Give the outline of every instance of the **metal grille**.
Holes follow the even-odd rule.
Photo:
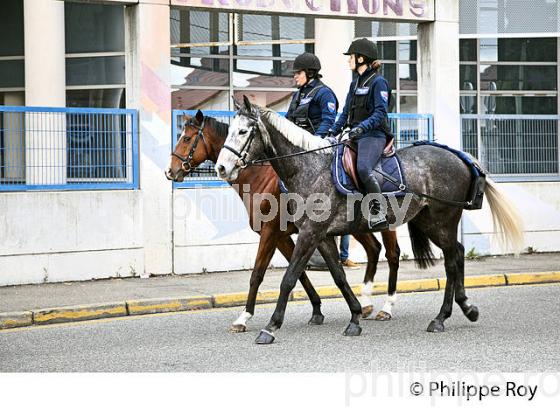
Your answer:
[[[524,0],[471,0],[467,1],[460,1],[460,34],[491,34],[514,33],[554,33],[560,31],[558,27],[558,19],[560,4],[555,0],[534,0],[530,1]]]
[[[138,162],[137,114],[135,110],[122,110],[65,108],[8,107],[0,106],[0,191],[51,190],[128,189],[138,188]]]
[[[399,149],[409,146],[416,141],[424,140],[433,141],[433,116],[429,114],[399,113],[390,113],[388,114],[391,130],[395,136],[396,148]]]
[[[396,138],[396,148],[402,148],[411,145],[414,141],[423,140],[433,141],[433,116],[430,114],[416,114],[408,113],[404,114],[389,113],[389,119],[390,127]],[[227,184],[215,176],[214,165],[211,161],[207,161],[199,165],[182,183],[173,183],[174,188],[189,188],[216,187],[227,186]],[[172,145],[174,148],[182,132],[183,120],[183,115],[195,116],[197,110],[173,110],[172,141]],[[235,115],[236,111],[205,111],[203,115],[213,117],[219,121],[230,124],[231,120]]]
[[[476,157],[487,170],[492,174],[510,179],[529,180],[542,178],[547,179],[560,177],[559,168],[559,158],[558,123],[560,116],[553,115],[539,116],[511,115],[461,115],[463,150]]]

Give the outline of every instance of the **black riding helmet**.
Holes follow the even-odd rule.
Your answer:
[[[353,41],[350,45],[345,55],[356,55],[356,67],[363,64],[369,64],[378,59],[377,47],[375,43],[365,38],[361,38]],[[357,56],[363,56],[365,61],[361,64],[357,62]]]
[[[306,52],[302,54],[298,55],[294,61],[293,68],[294,71],[309,70],[314,70],[318,72],[321,68],[321,64],[319,59],[314,54]]]

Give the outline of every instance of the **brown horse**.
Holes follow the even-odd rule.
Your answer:
[[[270,165],[245,168],[239,175],[235,185],[250,187],[250,201],[243,201],[247,210],[251,228],[260,235],[258,251],[250,281],[250,287],[245,309],[240,316],[231,326],[230,332],[245,332],[247,328],[246,322],[253,316],[258,289],[263,280],[267,268],[277,248],[289,262],[295,247],[290,235],[298,232],[293,223],[289,223],[286,230],[281,229],[279,212],[272,220],[260,224],[260,230],[255,229],[254,220],[256,216],[254,211],[260,211],[260,215],[269,215],[272,206],[268,200],[262,199],[260,203],[253,206],[253,200],[263,198],[253,194],[271,194],[278,200],[280,196],[277,174]],[[168,179],[181,183],[186,175],[204,161],[209,160],[215,163],[228,133],[228,125],[220,122],[211,117],[205,117],[199,109],[194,117],[184,116],[184,123],[180,137],[171,156],[171,162],[165,173]],[[373,317],[373,303],[372,298],[373,282],[382,246],[372,233],[362,233],[353,235],[364,248],[367,254],[368,260],[362,291],[362,316],[366,318]],[[389,320],[392,316],[392,310],[396,297],[396,287],[400,253],[395,231],[387,230],[382,232],[382,237],[390,270],[389,275],[387,299],[383,308],[375,317],[376,320]],[[321,301],[304,271],[300,280],[313,306],[313,313],[309,324],[322,324],[324,319],[320,309]],[[244,194],[238,190],[240,197]]]

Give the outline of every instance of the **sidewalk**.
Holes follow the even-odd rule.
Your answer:
[[[145,299],[181,299],[196,298],[194,304],[188,301],[189,306],[170,308],[166,311],[234,305],[243,305],[249,286],[250,271],[233,271],[191,275],[155,277],[147,279],[133,278],[102,280],[95,281],[0,287],[0,314],[8,312],[27,312],[30,318],[36,317],[36,310],[58,307],[85,305],[104,305],[106,310],[114,310],[114,315],[123,315],[132,314],[130,301],[134,301],[137,305],[142,305]],[[488,284],[481,281],[471,281],[472,286],[505,285],[507,281],[502,278],[504,274],[560,271],[560,252],[540,254],[522,255],[518,258],[510,257],[491,257],[465,261],[465,276],[496,275],[500,281],[492,280]],[[441,286],[442,281],[417,281],[421,279],[445,278],[443,261],[439,260],[435,266],[427,270],[420,270],[415,267],[413,261],[402,261],[399,272],[399,283],[404,284],[407,291],[424,290],[438,290]],[[260,288],[260,302],[274,301],[285,269],[269,269]],[[322,292],[325,297],[337,296],[333,293],[334,282],[327,271],[313,271],[307,273],[315,287],[329,286]],[[379,265],[375,280],[380,294],[387,281],[388,269],[386,262],[382,261]],[[348,280],[351,285],[361,284],[365,270],[365,264],[356,270],[346,270]],[[296,299],[301,298],[299,283],[294,293]],[[75,320],[89,319],[90,317],[79,318],[74,311],[73,316]],[[137,313],[153,313],[150,309],[142,312],[140,308]],[[224,297],[223,294],[237,294]],[[355,286],[353,290],[358,291],[359,287]],[[180,304],[188,302],[176,301]]]

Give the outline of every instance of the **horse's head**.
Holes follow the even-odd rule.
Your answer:
[[[182,182],[186,175],[193,169],[203,162],[209,159],[210,151],[209,141],[207,141],[208,135],[206,120],[202,112],[198,110],[194,117],[186,116],[183,117],[184,122],[181,134],[171,155],[169,166],[165,172],[167,179],[177,182]]]
[[[227,181],[234,181],[238,178],[240,170],[246,167],[250,161],[257,159],[263,152],[263,145],[261,137],[261,133],[266,132],[263,124],[260,118],[260,108],[251,104],[245,95],[243,105],[235,100],[234,101],[237,112],[230,125],[227,138],[217,159],[215,169],[219,177]]]

